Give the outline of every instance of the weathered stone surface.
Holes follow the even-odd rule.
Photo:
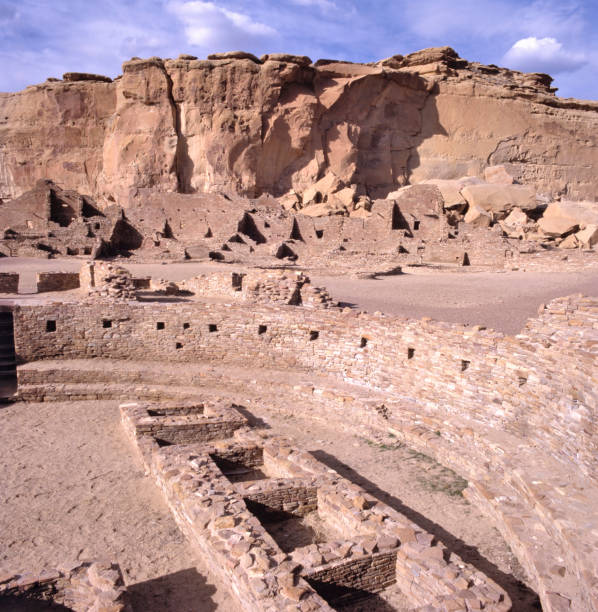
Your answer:
[[[539,227],[545,235],[553,237],[560,237],[575,231],[580,226],[574,221],[565,217],[549,216],[540,218],[538,223]]]
[[[481,176],[487,166],[504,165],[506,173],[546,194],[592,199],[597,198],[598,130],[598,103],[556,99],[547,75],[528,75],[464,61],[451,49],[438,47],[368,65],[326,60],[312,65],[307,57],[271,54],[259,60],[246,52],[215,54],[205,61],[184,54],[175,60],[150,59],[125,61],[122,78],[110,82],[96,75],[66,73],[64,81],[52,80],[13,94],[0,94],[0,142],[0,199],[17,198],[41,178],[51,178],[63,186],[95,197],[104,205],[114,201],[126,207],[138,188],[187,193],[225,190],[253,197],[265,192],[279,196],[293,189],[299,194],[330,172],[346,185],[356,184],[372,197],[382,197],[401,186],[431,178],[450,179],[469,174]]]
[[[562,219],[571,221],[583,227],[590,225],[598,225],[598,202],[578,201],[564,201],[550,203],[544,212],[543,219]]]
[[[508,226],[515,227],[519,227],[524,225],[530,220],[527,216],[520,208],[516,207],[510,213],[504,220],[504,224]]]
[[[523,210],[531,210],[537,208],[536,194],[534,189],[530,186],[518,185],[502,185],[481,184],[477,185],[469,185],[463,188],[461,192],[471,207],[476,206],[488,212],[504,216],[514,208],[517,207]]]
[[[496,166],[490,166],[484,169],[484,177],[487,182],[493,184],[513,184],[514,180],[512,176],[508,173],[503,165]]]
[[[468,223],[477,227],[489,227],[492,221],[492,216],[485,210],[479,206],[475,204],[470,205],[464,217],[464,221]]]
[[[586,228],[576,233],[575,236],[582,246],[588,248],[592,247],[596,244],[598,244],[598,225],[587,225]]]

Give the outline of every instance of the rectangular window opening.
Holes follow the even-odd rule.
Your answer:
[[[407,357],[408,359],[412,359],[414,357],[415,353],[415,349],[410,347],[409,347],[407,351]]]
[[[159,330],[164,330],[165,328],[165,323],[163,322],[157,322],[156,325],[156,329]]]
[[[56,330],[56,321],[54,320],[47,320],[46,323],[46,332],[55,332]]]
[[[208,327],[210,333],[213,333],[218,331],[218,328],[216,324],[209,324]]]
[[[183,325],[183,329],[189,329],[190,327],[190,323],[186,322]]]
[[[265,325],[259,325],[258,330],[258,335],[262,335],[262,334],[266,333],[267,329],[267,326]]]
[[[179,342],[176,342],[175,347],[177,349],[181,349],[183,348],[183,344]]]
[[[314,341],[318,339],[319,337],[319,331],[312,331],[314,330],[310,331],[309,337],[310,341]]]
[[[105,328],[111,328],[112,326],[112,322],[111,320],[103,319],[102,322],[102,327]]]

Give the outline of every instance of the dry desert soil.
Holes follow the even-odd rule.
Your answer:
[[[204,560],[195,556],[178,529],[157,488],[143,470],[120,425],[117,401],[12,404],[0,409],[3,425],[0,431],[0,569],[33,571],[74,559],[109,558],[120,563],[136,611],[165,612],[233,611],[239,608],[226,589],[210,571]],[[328,418],[303,418],[293,414],[292,407],[270,402],[267,408],[254,401],[246,406],[258,424],[295,438],[297,445],[313,452],[316,457],[416,522],[506,588],[514,602],[514,610],[526,612],[539,609],[538,597],[524,584],[527,576],[497,531],[461,494],[466,482],[431,459],[404,446],[395,439],[360,436]],[[345,277],[314,277],[312,282],[327,286],[334,298],[357,308],[414,317],[428,317],[465,324],[482,324],[510,334],[517,333],[539,305],[557,296],[580,292],[598,296],[598,272],[480,271],[457,272],[417,271],[407,274],[364,280]],[[21,260],[0,261],[0,269],[21,272],[20,300],[60,299],[60,294],[33,295],[37,270],[78,270],[80,260]],[[180,280],[215,268],[211,265],[188,263],[162,265],[124,263],[135,275]],[[352,610],[402,610],[401,597],[391,591],[374,604],[355,605]]]

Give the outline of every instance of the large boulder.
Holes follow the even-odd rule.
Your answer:
[[[463,188],[469,185],[480,184],[484,183],[478,177],[463,177],[459,179],[430,179],[422,182],[421,184],[428,184],[435,185],[439,190],[442,195],[444,202],[444,208],[449,209],[463,211],[468,204],[461,192]]]
[[[565,200],[563,201],[550,203],[543,214],[543,218],[555,218],[566,219],[583,227],[590,225],[598,225],[598,202],[580,201],[569,201]]]
[[[553,237],[561,237],[577,230],[579,226],[576,222],[565,217],[550,216],[548,217],[542,217],[538,223],[539,227],[546,236]]]
[[[591,248],[598,243],[598,225],[588,225],[586,228],[576,233],[575,235],[581,246],[585,248]]]
[[[467,212],[464,217],[465,222],[476,227],[490,227],[492,220],[492,216],[488,212],[476,205],[472,205],[474,206],[470,206]]]
[[[479,184],[477,185],[469,185],[463,188],[461,192],[465,198],[470,207],[476,206],[490,213],[492,213],[498,218],[504,217],[512,210],[517,207],[523,210],[534,210],[537,206],[536,191],[530,186],[525,185]]]

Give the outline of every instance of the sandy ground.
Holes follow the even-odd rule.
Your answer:
[[[134,610],[141,612],[192,612],[216,610],[236,612],[238,607],[225,588],[220,587],[201,560],[195,557],[152,480],[144,475],[141,465],[121,428],[117,402],[80,402],[76,403],[14,404],[0,410],[0,567],[9,570],[32,571],[55,567],[65,561],[104,558],[119,561],[131,593]]]
[[[17,570],[52,567],[65,560],[106,557],[119,561],[132,592],[135,609],[150,612],[232,611],[238,609],[227,592],[185,542],[154,484],[144,476],[139,463],[121,429],[116,402],[82,402],[50,404],[17,404],[1,409],[0,450],[0,567]],[[435,462],[391,439],[360,438],[325,419],[302,419],[287,410],[250,408],[277,433],[294,436],[300,446],[415,521],[506,589],[514,601],[514,610],[525,612],[540,609],[536,596],[521,583],[525,573],[496,530],[460,494],[465,482]],[[312,283],[326,286],[336,299],[358,308],[418,318],[424,316],[464,324],[482,324],[507,333],[517,333],[542,304],[555,297],[575,293],[598,295],[597,271],[567,272],[510,271],[504,272],[415,270],[408,274],[364,281],[347,277],[312,277]],[[78,270],[81,260],[0,259],[0,270],[21,272],[20,300],[61,299],[62,294],[24,295],[34,290],[36,270]],[[212,269],[228,269],[218,264],[179,263],[175,264],[126,264],[135,276],[150,276],[178,281]],[[380,601],[377,610],[389,609]]]
[[[539,306],[557,297],[578,293],[598,296],[598,270],[586,272],[555,272],[549,273],[538,271],[470,272],[430,272],[414,273],[360,280],[343,277],[312,277],[312,284],[325,286],[335,299],[371,312],[378,311],[413,318],[429,317],[438,320],[469,325],[482,325],[509,334],[516,334],[522,329],[527,319],[536,315]]]
[[[535,316],[540,305],[556,297],[578,293],[598,296],[598,270],[557,272],[529,271],[476,271],[453,269],[440,271],[412,268],[410,272],[396,276],[383,276],[376,279],[356,279],[345,276],[312,276],[312,284],[325,286],[335,299],[360,309],[372,312],[377,311],[414,318],[429,317],[439,320],[469,325],[480,324],[508,334],[516,334],[521,330],[528,318]],[[0,259],[0,271],[16,271],[21,274],[20,299],[34,298],[36,271],[77,271],[83,260],[72,259],[52,260],[18,258]],[[206,263],[130,264],[122,262],[135,275],[180,281],[211,270],[236,269],[236,266]],[[60,299],[61,293],[43,294],[44,299]]]
[[[3,425],[0,434],[0,567],[13,570],[36,570],[57,565],[66,560],[102,557],[119,561],[131,591],[136,612],[193,612],[215,610],[230,612],[238,608],[226,590],[192,552],[177,527],[152,480],[144,475],[131,444],[122,432],[116,402],[65,402],[61,403],[15,404],[0,410]],[[444,467],[389,438],[376,440],[356,436],[328,422],[300,418],[281,410],[251,409],[255,415],[275,432],[296,437],[298,445],[313,452],[315,456],[436,535],[444,543],[507,589],[520,611],[536,610],[535,595],[518,582],[524,572],[496,530],[459,494],[466,483]],[[369,602],[364,610],[386,610],[392,596]]]

